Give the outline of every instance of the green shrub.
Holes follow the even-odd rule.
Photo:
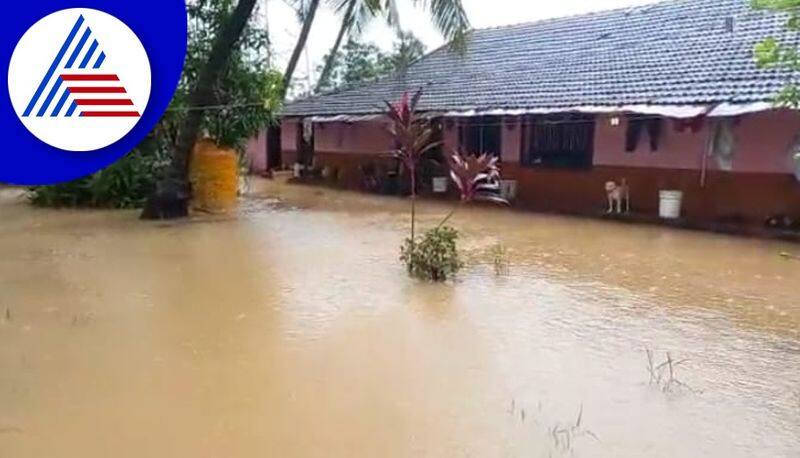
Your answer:
[[[456,246],[458,235],[456,230],[448,226],[443,226],[428,231],[415,241],[407,238],[401,250],[401,259],[407,266],[410,274],[416,278],[437,282],[443,282],[457,273],[463,266],[458,254]]]
[[[148,152],[136,150],[112,165],[90,176],[67,183],[29,188],[28,199],[34,205],[44,207],[76,207],[125,209],[130,208],[141,208],[155,186],[156,180],[165,164],[161,154],[154,151]]]

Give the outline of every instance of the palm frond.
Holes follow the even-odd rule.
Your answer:
[[[462,0],[414,0],[414,4],[423,8],[429,11],[432,20],[442,35],[449,41],[454,49],[462,53],[466,51],[467,33],[471,27],[469,19],[463,5]]]
[[[386,14],[386,18],[387,24],[398,30],[399,30],[400,26],[400,22],[399,13],[397,5],[396,0],[383,0],[383,4],[381,10]]]

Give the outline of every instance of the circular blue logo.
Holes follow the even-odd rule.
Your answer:
[[[0,148],[0,182],[19,185],[51,184],[80,178],[104,168],[132,150],[146,137],[166,110],[180,79],[186,52],[186,8],[183,0],[140,0],[136,2],[120,2],[116,0],[75,2],[66,0],[55,1],[16,3],[8,14],[0,31],[0,61],[8,78],[7,91],[0,98],[0,122],[4,127],[4,148]]]

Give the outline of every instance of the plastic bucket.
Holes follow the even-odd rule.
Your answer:
[[[665,190],[660,192],[660,197],[659,216],[663,219],[676,219],[680,218],[682,205],[683,191]]]
[[[432,180],[433,193],[446,193],[448,188],[448,177],[434,177]]]

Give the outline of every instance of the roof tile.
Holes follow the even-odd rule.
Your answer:
[[[697,104],[729,102],[745,103],[772,100],[790,75],[787,71],[758,69],[753,58],[753,47],[769,34],[783,40],[796,40],[797,36],[784,31],[785,17],[751,9],[749,0],[673,0],[642,7],[615,10],[504,27],[471,31],[467,53],[461,57],[444,47],[429,54],[413,65],[406,72],[337,93],[292,102],[285,107],[283,116],[355,114],[377,113],[383,111],[383,101],[399,98],[402,92],[422,87],[425,93],[419,109],[434,111],[481,109],[516,109],[561,108],[585,105],[651,104]],[[726,30],[726,17],[734,17],[734,32]]]

